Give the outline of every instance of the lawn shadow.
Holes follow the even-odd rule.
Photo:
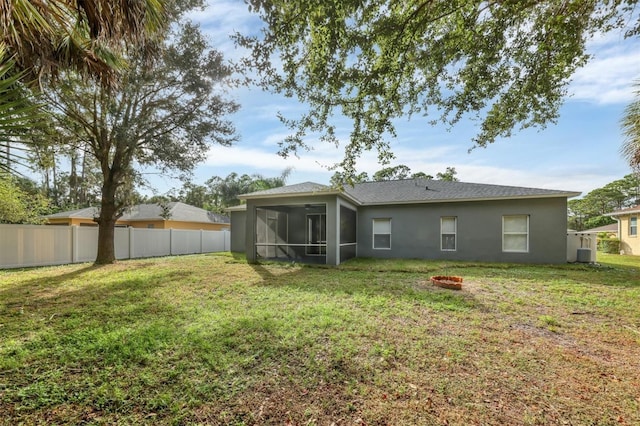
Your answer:
[[[40,276],[22,281],[17,285],[11,285],[4,288],[0,289],[0,300],[8,300],[13,296],[19,296],[28,297],[34,295],[35,290],[40,289],[47,289],[54,290],[59,286],[74,280],[79,280],[86,276],[89,278],[91,273],[109,268],[119,268],[119,263],[109,265],[91,264],[66,272],[56,274],[54,270],[48,276]],[[139,269],[152,266],[154,263],[141,263],[134,269]],[[27,272],[33,269],[10,270],[17,275],[22,272]]]

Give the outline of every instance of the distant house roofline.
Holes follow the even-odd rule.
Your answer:
[[[634,206],[636,207],[632,207],[615,211],[610,213],[605,214],[604,216],[609,216],[614,218],[619,216],[623,216],[636,213],[640,213],[640,206]]]
[[[134,205],[117,220],[123,222],[162,221],[187,222],[206,224],[229,224],[231,220],[226,216],[218,214],[193,206],[179,202],[166,203],[169,210],[169,217],[165,218],[159,215],[163,212],[159,204],[142,204]],[[95,207],[87,208],[57,213],[43,216],[48,219],[58,219],[75,218],[92,219],[98,215],[99,208]]]

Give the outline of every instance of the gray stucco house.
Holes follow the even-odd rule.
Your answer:
[[[578,196],[579,192],[419,179],[359,183],[340,190],[316,183],[309,182],[241,195],[246,204],[229,209],[231,220],[231,251],[245,252],[249,262],[265,259],[276,259],[336,265],[352,257],[441,259],[530,263],[565,263],[567,259],[567,198]]]

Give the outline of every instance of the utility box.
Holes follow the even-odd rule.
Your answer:
[[[597,234],[594,232],[587,232],[567,231],[567,261],[571,263],[577,262],[584,263],[596,263],[597,261],[596,257],[597,253],[596,248]]]
[[[577,251],[577,256],[576,261],[580,263],[589,263],[593,260],[591,260],[592,252],[590,248],[578,248]]]

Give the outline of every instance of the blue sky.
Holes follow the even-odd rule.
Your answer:
[[[550,124],[545,130],[531,129],[514,133],[511,138],[498,141],[487,147],[468,151],[476,131],[472,122],[461,123],[449,131],[442,127],[432,127],[425,117],[415,116],[410,120],[396,121],[398,136],[390,142],[396,158],[391,165],[405,164],[415,172],[422,171],[434,175],[450,166],[455,167],[461,181],[558,189],[587,192],[632,172],[619,153],[622,139],[619,122],[625,107],[633,97],[633,80],[640,78],[640,50],[637,40],[623,40],[619,34],[610,34],[591,41],[589,48],[596,58],[575,75],[557,124]],[[240,140],[232,147],[212,147],[206,162],[196,169],[191,182],[201,184],[212,176],[225,176],[232,172],[276,176],[289,166],[294,168],[287,183],[310,181],[327,184],[333,172],[326,169],[343,157],[342,149],[311,139],[307,141],[315,148],[309,152],[300,152],[299,158],[283,159],[277,155],[278,144],[287,134],[287,130],[275,116],[278,111],[293,119],[305,106],[286,98],[262,92],[255,88],[241,88],[233,90],[232,95],[241,105],[241,110],[231,118],[238,129]],[[244,53],[236,49],[228,36],[235,31],[246,33],[255,31],[260,22],[241,1],[224,1],[210,0],[210,6],[205,10],[191,15],[209,36],[213,45],[231,59],[236,59]],[[365,171],[371,175],[382,167],[377,162],[375,152],[363,156],[358,162],[358,171]],[[159,178],[153,182],[160,194],[179,187],[181,183],[167,178]],[[349,131],[349,123],[345,121],[342,132],[346,141]]]

